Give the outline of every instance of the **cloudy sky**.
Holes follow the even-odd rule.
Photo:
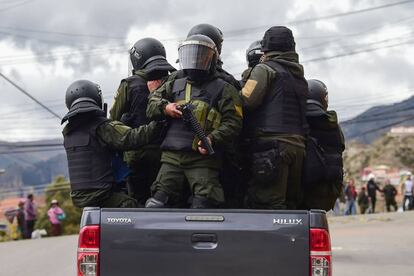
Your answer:
[[[297,50],[304,65],[306,77],[323,80],[328,85],[331,107],[337,110],[341,120],[346,120],[374,105],[394,103],[414,94],[414,33],[412,28],[414,21],[414,1],[391,0],[341,1],[321,0],[305,1],[257,0],[253,1],[237,0],[213,0],[205,1],[183,0],[120,0],[116,1],[80,0],[53,1],[49,0],[0,0],[0,71],[60,115],[65,115],[64,94],[67,87],[73,80],[88,79],[100,84],[109,106],[121,79],[128,75],[128,49],[138,39],[151,36],[161,40],[166,45],[169,62],[174,63],[177,57],[177,46],[193,25],[200,23],[210,23],[220,28],[224,34],[224,44],[222,54],[225,69],[239,78],[245,67],[245,50],[252,41],[262,38],[264,31],[272,25],[286,25],[292,29],[296,38]],[[61,137],[59,121],[25,96],[0,77],[0,140],[30,140]]]

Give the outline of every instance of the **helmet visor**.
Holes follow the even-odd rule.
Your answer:
[[[205,42],[199,41],[185,41],[180,45],[179,50],[179,60],[181,69],[188,69],[209,70],[211,66],[214,55],[216,53],[215,46]]]

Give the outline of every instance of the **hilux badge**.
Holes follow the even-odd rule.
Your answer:
[[[290,219],[282,218],[276,219],[277,218],[273,219],[273,224],[286,225],[302,225],[303,223],[302,219]]]

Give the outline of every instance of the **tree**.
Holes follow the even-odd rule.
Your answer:
[[[51,231],[51,226],[48,217],[47,212],[50,207],[50,204],[53,199],[56,199],[59,203],[60,207],[65,211],[66,217],[62,223],[63,235],[73,234],[77,234],[79,231],[79,224],[82,212],[82,209],[75,207],[72,203],[70,196],[70,184],[63,176],[59,176],[45,189],[46,201],[46,207],[38,209],[38,214],[40,214],[37,221],[36,226],[37,229],[46,229],[49,234]]]

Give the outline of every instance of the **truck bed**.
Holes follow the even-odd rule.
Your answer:
[[[101,209],[92,208],[84,212],[81,225],[100,224],[100,276],[119,275],[181,275],[217,276],[222,275],[309,275],[309,230],[311,226],[327,227],[325,212],[293,211],[241,210],[160,209]]]

